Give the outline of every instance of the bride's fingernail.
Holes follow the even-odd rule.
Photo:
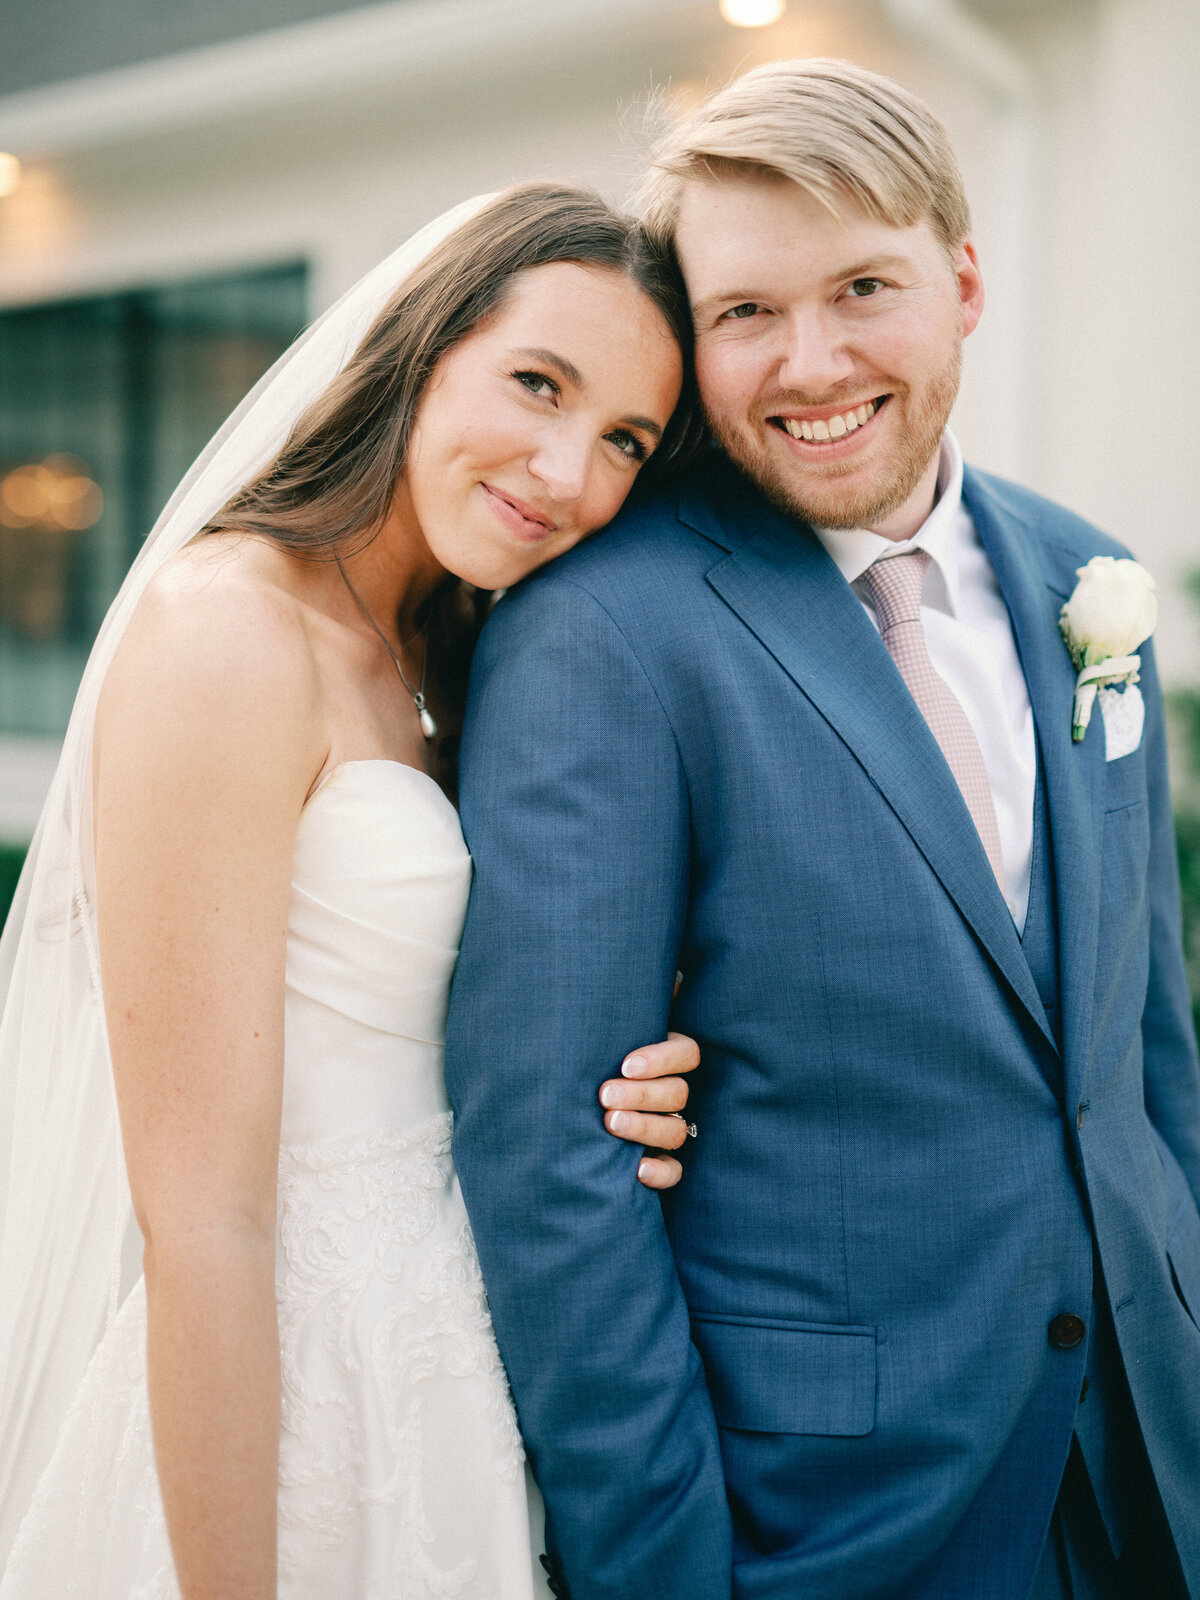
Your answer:
[[[622,1075],[629,1077],[639,1077],[645,1075],[648,1069],[648,1065],[644,1056],[635,1054],[626,1058],[622,1064]]]
[[[610,1130],[615,1133],[622,1133],[630,1127],[633,1118],[625,1111],[614,1111],[610,1119]]]
[[[639,1180],[647,1180],[653,1176],[653,1168],[651,1164],[648,1160],[644,1160],[639,1164],[638,1173]]]
[[[601,1103],[607,1108],[618,1106],[622,1096],[622,1092],[617,1084],[607,1083],[602,1088],[600,1094]]]

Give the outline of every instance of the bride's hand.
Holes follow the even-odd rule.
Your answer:
[[[620,1139],[646,1146],[652,1151],[679,1149],[688,1135],[688,1123],[673,1113],[682,1112],[688,1102],[688,1085],[679,1074],[690,1072],[699,1064],[700,1056],[696,1042],[683,1034],[669,1033],[666,1042],[640,1047],[622,1062],[622,1077],[605,1081],[599,1092],[600,1103],[606,1107],[604,1122],[609,1132]],[[647,1188],[666,1189],[678,1183],[683,1173],[680,1162],[672,1156],[647,1154],[639,1164],[638,1178]]]

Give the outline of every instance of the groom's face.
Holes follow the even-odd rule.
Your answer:
[[[902,228],[877,220],[847,197],[836,219],[796,184],[779,178],[692,179],[685,185],[676,241],[696,320],[698,380],[712,427],[725,449],[787,511],[822,526],[878,526],[924,494],[959,383],[962,339],[977,323],[984,295],[974,252],[968,241],[952,260],[926,222]]]

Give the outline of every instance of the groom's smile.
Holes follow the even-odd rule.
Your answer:
[[[839,451],[829,449],[844,440],[860,448],[867,435],[864,430],[863,439],[853,441],[853,435],[866,428],[890,397],[883,394],[860,404],[826,406],[822,408],[790,409],[771,416],[768,421],[795,440],[819,446],[819,458],[831,458],[840,454],[854,453],[851,447]]]
[[[694,310],[697,372],[710,423],[723,447],[786,511],[821,526],[868,526],[901,538],[914,516],[918,525],[929,510],[941,436],[958,390],[962,337],[974,327],[982,308],[982,284],[969,242],[953,260],[925,221],[901,228],[877,219],[849,196],[831,196],[837,215],[791,180],[740,174],[688,180],[682,196],[676,242]]]

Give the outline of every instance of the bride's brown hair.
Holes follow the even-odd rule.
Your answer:
[[[370,541],[386,517],[405,458],[419,401],[440,359],[503,304],[513,280],[524,271],[561,261],[618,271],[649,298],[663,316],[684,355],[684,390],[663,441],[643,471],[656,476],[680,460],[702,436],[692,368],[692,329],[684,285],[670,252],[651,240],[635,220],[617,213],[595,192],[545,183],[526,183],[502,193],[440,243],[403,284],[376,319],[345,368],[299,418],[277,456],[227,503],[204,531],[235,530],[265,535],[300,556],[328,560]]]

